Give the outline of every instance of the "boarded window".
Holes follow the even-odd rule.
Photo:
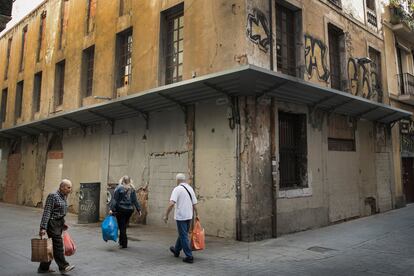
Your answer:
[[[59,106],[63,104],[64,92],[65,71],[65,70],[65,60],[62,61],[56,64],[55,73],[55,106]]]
[[[15,109],[15,117],[16,119],[21,117],[22,115],[22,109],[23,95],[24,83],[23,81],[19,81],[21,82],[17,83],[16,90]]]
[[[331,80],[331,87],[340,90],[341,88],[341,45],[340,45],[343,35],[343,31],[337,28],[331,24],[328,25],[329,47],[330,68],[331,74],[330,76]]]
[[[46,11],[43,11],[40,17],[39,32],[38,39],[38,43],[36,55],[36,61],[39,62],[41,58],[41,52],[44,41],[45,28],[46,24]]]
[[[372,61],[370,65],[372,89],[375,94],[377,94],[377,96],[378,102],[382,102],[382,86],[381,79],[382,81],[381,62],[381,53],[373,48],[369,47],[369,57]]]
[[[84,97],[88,97],[92,95],[93,83],[94,64],[95,46],[91,46],[83,51],[82,62],[82,79],[83,85]]]
[[[169,84],[177,82],[182,80],[183,74],[183,64],[184,24],[184,6],[185,5],[181,4],[170,9],[163,13],[164,23],[165,27],[163,31],[164,32],[163,36],[165,40],[164,45],[164,53],[165,75],[165,84]]]
[[[59,39],[58,46],[60,50],[65,44],[65,35],[67,30],[69,15],[69,0],[62,0],[61,8],[60,25]]]
[[[116,39],[117,73],[117,88],[121,87],[131,84],[132,68],[132,57],[133,35],[132,28],[129,29],[118,34]]]
[[[306,114],[294,114],[282,112],[279,112],[279,142],[280,160],[279,164],[280,178],[280,189],[288,189],[303,188],[308,186],[307,181],[307,145],[306,122]]]
[[[355,151],[355,133],[354,122],[348,119],[348,117],[340,115],[331,115],[328,120],[328,125],[329,129],[328,136],[328,150],[333,151]]]
[[[276,4],[276,43],[277,65],[278,71],[292,76],[296,76],[296,35],[298,26],[296,26],[295,12],[281,5]]]
[[[39,72],[35,74],[34,78],[33,97],[33,112],[35,113],[40,111],[41,95],[42,76],[42,72]]]
[[[1,107],[1,122],[4,123],[6,119],[7,104],[8,90],[7,88],[6,88],[2,90]]]
[[[87,19],[86,26],[87,24],[87,33],[93,32],[95,24],[95,20],[96,10],[97,0],[88,0]]]
[[[23,71],[24,67],[24,60],[26,44],[27,36],[27,32],[28,28],[27,25],[23,28],[22,33],[22,40],[21,47],[20,60],[19,71]]]
[[[8,77],[8,72],[10,61],[11,50],[12,42],[12,38],[10,38],[9,37],[7,46],[6,61],[4,75],[4,76],[5,81]]]

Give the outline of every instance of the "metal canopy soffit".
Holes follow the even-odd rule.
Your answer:
[[[89,126],[103,121],[116,120],[142,115],[178,106],[183,106],[206,100],[231,96],[253,96],[272,97],[280,101],[301,104],[327,111],[387,124],[412,115],[412,113],[347,93],[315,84],[293,77],[251,65],[246,65],[233,69],[207,75],[184,81],[151,89],[127,96],[114,99],[107,102],[80,108],[70,111],[59,113],[46,118],[17,125],[10,128],[0,129],[0,137],[11,138],[18,136],[35,135],[44,132],[60,131],[68,128]]]

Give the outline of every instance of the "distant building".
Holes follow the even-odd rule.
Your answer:
[[[55,190],[60,178],[70,178],[74,185],[69,201],[71,210],[87,221],[90,216],[105,216],[107,195],[121,176],[127,174],[134,179],[136,188],[148,185],[147,224],[160,225],[177,172],[187,172],[199,198],[199,213],[208,234],[242,240],[259,240],[291,232],[322,226],[395,208],[403,197],[403,191],[395,185],[399,167],[394,166],[392,131],[399,120],[409,118],[413,113],[390,105],[388,81],[393,78],[385,53],[382,1],[376,0],[357,1],[349,0],[220,0],[152,1],[47,0],[0,38],[1,141],[0,180],[0,198],[7,202],[35,206],[43,205],[48,192]]]

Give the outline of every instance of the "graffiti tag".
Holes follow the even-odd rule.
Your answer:
[[[253,13],[249,13],[247,19],[247,35],[251,41],[259,46],[259,49],[267,53],[269,49],[270,41],[270,30],[268,21],[266,17],[263,12],[257,9],[253,9]]]
[[[363,97],[369,99],[374,99],[376,96],[378,102],[382,102],[382,92],[380,83],[380,79],[375,69],[376,64],[372,63],[369,69],[366,64],[358,63],[356,59],[351,57],[348,61],[348,68],[347,66],[348,73],[348,77],[350,88],[350,92],[354,95]]]
[[[314,69],[317,73],[318,79],[327,82],[330,76],[330,73],[326,65],[327,49],[326,45],[320,40],[313,37],[305,33],[305,64],[307,75],[310,80],[313,76]]]

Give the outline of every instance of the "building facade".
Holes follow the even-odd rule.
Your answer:
[[[146,198],[146,223],[160,225],[177,172],[187,172],[199,198],[199,211],[207,234],[244,240],[259,240],[393,209],[402,191],[397,190],[391,125],[412,113],[389,105],[388,66],[385,59],[384,28],[382,24],[383,7],[379,1],[325,0],[247,1],[203,0],[169,1],[47,0],[0,39],[0,77],[2,122],[1,129],[0,195],[3,201],[32,206],[43,206],[46,194],[55,189],[60,178],[70,178],[74,184],[74,191],[69,199],[71,211],[80,214],[96,212],[102,217],[106,211],[107,190],[125,173],[131,176]],[[91,186],[98,188],[89,194]]]

